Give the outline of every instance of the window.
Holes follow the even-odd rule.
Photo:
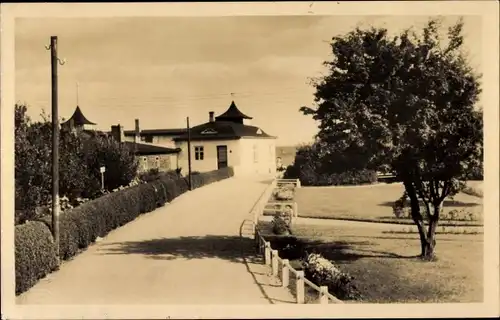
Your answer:
[[[159,156],[156,156],[155,160],[155,164],[156,168],[160,168],[160,160]]]
[[[143,157],[142,160],[142,164],[143,170],[147,170],[148,168],[147,157]]]
[[[153,141],[153,136],[145,136],[145,142],[150,143],[154,142]]]
[[[203,160],[204,158],[204,147],[202,146],[195,146],[195,160]]]

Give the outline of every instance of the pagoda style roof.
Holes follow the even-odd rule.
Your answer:
[[[228,140],[244,138],[252,138],[275,139],[277,138],[268,134],[258,127],[241,124],[230,121],[216,121],[212,122],[208,122],[191,128],[190,131],[191,140],[195,141],[206,140]],[[187,141],[188,137],[187,133],[174,138],[174,141]]]
[[[252,119],[252,117],[250,117],[242,113],[237,107],[234,101],[232,101],[230,106],[227,110],[227,111],[220,115],[215,118],[216,121],[229,121],[237,119],[241,120],[244,119]]]
[[[96,125],[96,123],[94,123],[88,120],[83,114],[79,106],[77,106],[73,114],[68,120],[61,124],[66,124],[73,120],[73,124],[79,126],[86,125],[84,124],[91,125]]]

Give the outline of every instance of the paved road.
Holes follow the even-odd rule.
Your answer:
[[[206,186],[185,194],[176,199],[172,203],[140,217],[134,221],[112,232],[72,260],[64,263],[58,271],[41,280],[34,288],[16,298],[18,304],[249,304],[292,303],[294,298],[287,290],[280,287],[267,276],[268,268],[262,265],[260,259],[254,255],[253,240],[240,237],[240,227],[254,203],[267,186],[264,182],[241,178],[233,178]]]

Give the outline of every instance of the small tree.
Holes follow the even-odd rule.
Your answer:
[[[417,226],[421,242],[421,256],[429,260],[434,256],[435,233],[444,199],[457,193],[471,173],[482,161],[481,156],[483,128],[481,111],[474,109],[480,93],[479,77],[468,65],[463,53],[462,19],[450,27],[445,39],[440,38],[440,21],[431,18],[419,36],[410,29],[395,37],[390,37],[387,30],[373,28],[366,30],[356,29],[343,36],[333,37],[331,45],[334,59],[326,63],[331,73],[315,82],[316,91],[315,98],[316,108],[303,107],[300,111],[320,122],[318,139],[326,143],[341,136],[345,144],[354,146],[367,155],[366,166],[373,168],[390,167],[403,183],[410,199],[412,219]],[[425,229],[424,215],[420,212],[419,199],[423,200],[427,213],[428,230]]]
[[[127,185],[135,178],[137,174],[138,162],[133,151],[125,145],[118,142],[114,139],[106,137],[95,136],[86,140],[84,150],[84,154],[89,176],[93,177],[95,181],[99,181],[99,185],[94,185],[92,191],[95,193],[99,191],[101,178],[100,167],[102,166],[106,167],[106,171],[104,175],[105,189],[110,190]]]

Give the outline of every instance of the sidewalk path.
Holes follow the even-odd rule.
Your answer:
[[[113,231],[104,238],[70,261],[63,263],[60,270],[48,276],[27,292],[17,297],[17,304],[250,304],[293,303],[294,299],[288,290],[280,287],[267,276],[268,268],[261,263],[261,258],[255,256],[254,240],[240,236],[240,227],[255,202],[267,186],[265,182],[247,178],[231,178],[195,190],[182,195],[166,206],[144,215],[124,226]]]

